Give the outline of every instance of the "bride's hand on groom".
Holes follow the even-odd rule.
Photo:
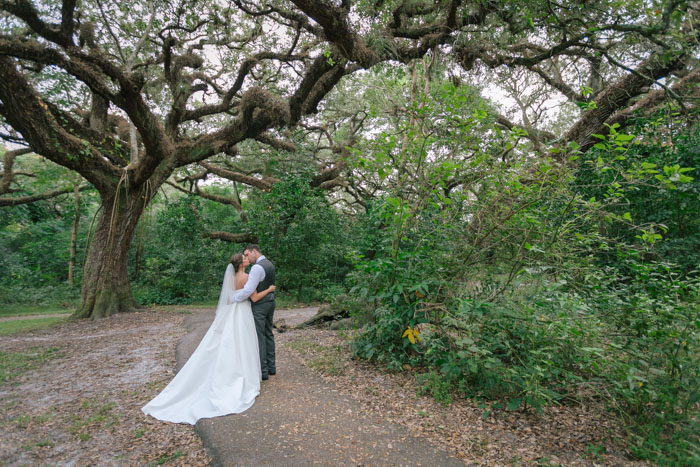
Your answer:
[[[276,286],[275,285],[271,285],[269,288],[270,293],[271,292],[274,292],[276,290]]]

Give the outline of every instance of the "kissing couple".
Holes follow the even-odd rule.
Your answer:
[[[275,272],[273,264],[261,253],[258,244],[248,244],[243,253],[237,253],[232,256],[226,269],[214,321],[190,358],[163,391],[142,408],[143,412],[160,420],[181,423],[195,424],[199,419],[243,412],[251,407],[260,391],[261,382],[276,374],[275,357],[275,346],[272,329],[275,304]],[[251,272],[247,275],[244,270],[252,264]]]

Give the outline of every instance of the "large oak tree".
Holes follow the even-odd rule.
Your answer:
[[[499,66],[525,68],[570,99],[585,103],[587,109],[563,136],[560,146],[574,141],[584,150],[594,142],[590,135],[603,132],[611,119],[623,119],[633,104],[630,99],[647,92],[661,78],[667,78],[664,90],[679,99],[698,78],[693,62],[697,47],[697,3],[674,0],[663,2],[554,2],[458,1],[234,1],[228,4],[200,0],[132,2],[94,0],[51,2],[0,0],[2,31],[0,35],[0,113],[7,128],[19,134],[12,141],[80,174],[100,192],[102,206],[84,268],[80,316],[96,318],[135,307],[127,276],[127,255],[139,217],[151,199],[177,168],[199,163],[213,174],[219,169],[204,162],[213,156],[237,153],[236,145],[249,139],[280,148],[289,144],[282,128],[295,126],[318,109],[324,98],[344,76],[389,60],[406,64],[437,48],[442,48],[465,70]],[[686,79],[683,89],[673,92],[674,76]],[[521,122],[531,138],[543,134]],[[584,84],[573,70],[588,77]]]

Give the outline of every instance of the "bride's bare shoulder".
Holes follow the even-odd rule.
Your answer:
[[[235,277],[235,281],[236,289],[240,289],[243,288],[247,280],[248,276],[248,274],[244,273],[237,273]]]

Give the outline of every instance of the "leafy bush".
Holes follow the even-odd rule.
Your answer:
[[[135,298],[144,304],[183,304],[198,300],[209,300],[217,296],[226,266],[233,248],[222,248],[221,244],[214,244],[202,238],[201,201],[195,197],[181,197],[165,205],[155,216],[155,222],[149,223],[146,217],[146,237],[158,240],[146,242],[141,260],[139,275],[134,290]],[[138,249],[138,242],[134,242],[132,250]],[[132,260],[132,269],[136,266]]]
[[[543,289],[517,300],[490,304],[467,300],[459,302],[438,328],[424,339],[431,350],[429,361],[443,372],[465,395],[501,401],[495,405],[513,410],[522,407],[533,407],[537,409],[548,403],[575,396],[585,370],[597,357],[595,345],[600,327],[584,301],[580,297],[553,290]],[[445,347],[451,351],[441,353],[435,350]]]
[[[89,226],[90,217],[86,209],[82,217],[78,237],[77,259],[75,286],[67,285],[69,252],[73,211],[71,203],[58,203],[52,210],[47,201],[32,204],[0,209],[0,249],[3,253],[0,257],[0,303],[17,303],[46,304],[50,302],[74,302],[80,293],[81,262]],[[84,199],[90,199],[87,194]]]
[[[629,424],[633,438],[632,448],[636,455],[664,463],[687,464],[692,459],[699,460],[700,429],[697,422],[697,412],[700,401],[700,326],[698,319],[700,308],[700,281],[696,278],[682,280],[681,268],[665,263],[648,263],[635,256],[625,255],[624,263],[632,276],[618,276],[610,267],[595,278],[596,292],[593,296],[598,313],[606,318],[606,334],[615,338],[603,341],[605,353],[600,365],[594,368],[594,375],[605,383],[605,390],[612,394],[605,399]]]
[[[177,296],[173,295],[171,291],[162,289],[158,287],[138,287],[134,289],[134,296],[138,303],[145,305],[179,305],[188,304],[194,301],[189,297]]]
[[[368,322],[352,343],[355,355],[380,362],[391,369],[418,368],[420,391],[430,393],[443,404],[458,395],[477,398],[505,410],[541,408],[546,404],[601,399],[627,424],[634,454],[660,463],[685,464],[698,463],[698,408],[700,404],[700,341],[698,261],[700,183],[691,175],[700,164],[697,124],[690,119],[671,129],[646,120],[631,134],[622,134],[614,124],[587,154],[577,153],[574,145],[566,150],[569,160],[580,159],[574,172],[538,157],[536,163],[527,160],[517,167],[502,165],[473,154],[472,163],[454,167],[463,175],[479,166],[478,183],[463,192],[444,194],[451,175],[435,171],[428,176],[404,178],[424,182],[420,187],[394,179],[391,193],[371,207],[362,223],[375,224],[374,254],[366,257],[351,276],[354,296],[371,306]],[[374,156],[362,155],[364,160],[397,160],[416,171],[427,167],[422,150],[401,145],[386,135],[378,135]],[[429,144],[433,141],[416,138],[414,143]],[[667,144],[671,134],[675,144]]]
[[[432,370],[431,372],[419,375],[417,376],[418,387],[418,395],[429,394],[433,396],[437,402],[444,406],[449,405],[452,401],[450,384],[442,375]]]
[[[272,259],[275,265],[277,286],[290,292],[295,292],[298,301],[307,303],[329,296],[322,291],[342,283],[352,266],[348,256],[350,241],[347,234],[349,229],[339,214],[330,207],[322,192],[310,187],[309,178],[301,175],[286,176],[269,191],[252,196],[248,228],[259,236],[260,246],[265,255]]]

